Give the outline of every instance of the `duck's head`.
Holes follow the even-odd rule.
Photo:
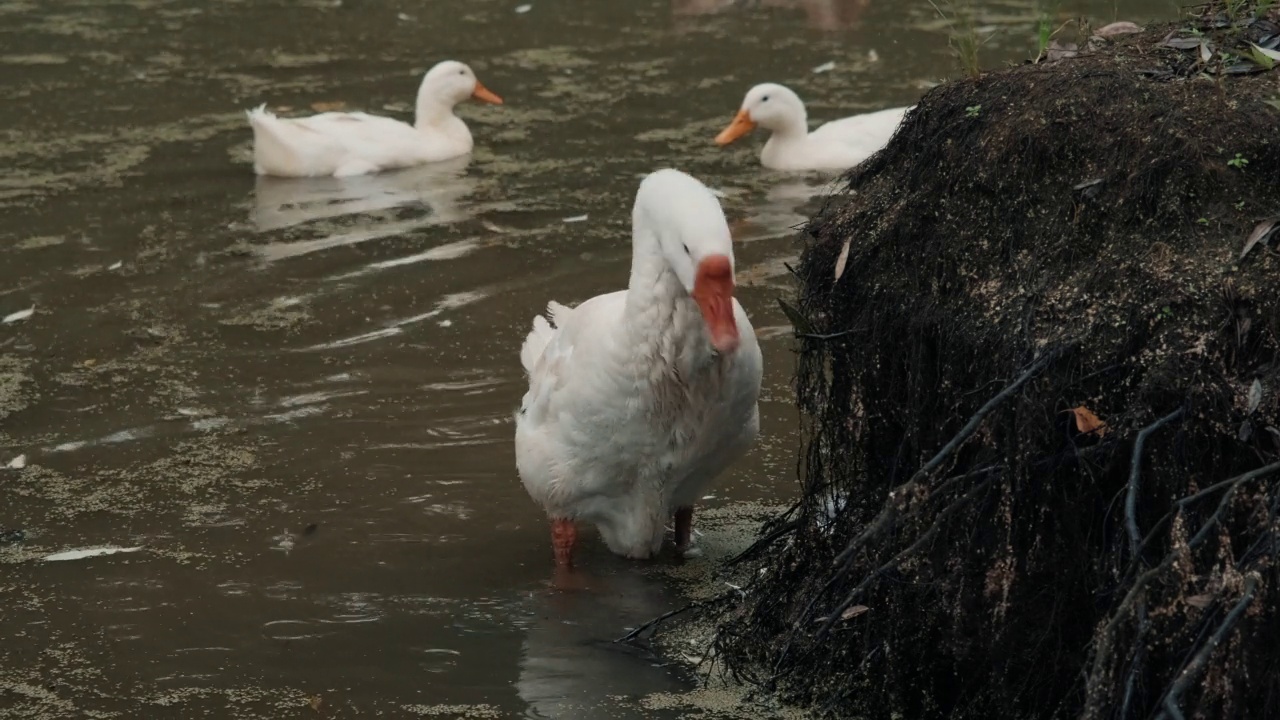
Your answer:
[[[420,98],[429,97],[440,103],[451,107],[469,98],[493,104],[503,104],[502,99],[480,83],[472,69],[463,62],[448,60],[439,63],[429,70],[423,80],[419,93]]]
[[[803,102],[794,92],[785,86],[773,83],[767,83],[754,86],[748,91],[738,112],[730,124],[714,140],[719,145],[724,146],[746,135],[758,126],[771,131],[778,131],[797,127],[804,130],[806,121],[806,114]]]
[[[633,211],[634,230],[637,238],[646,237],[655,239],[663,259],[700,310],[712,346],[722,354],[732,353],[739,346],[739,334],[734,313],[734,259],[730,231],[718,199],[704,184],[684,173],[670,168],[650,173],[641,183]]]

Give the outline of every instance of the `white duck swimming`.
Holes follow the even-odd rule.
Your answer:
[[[472,152],[473,137],[464,122],[453,113],[455,105],[470,97],[493,104],[502,104],[502,100],[480,83],[469,66],[458,61],[443,61],[427,71],[417,94],[414,126],[389,118],[358,112],[327,112],[304,118],[292,119],[279,118],[262,106],[247,112],[254,136],[254,167],[257,174],[286,177],[353,176],[451,159]]]
[[[807,170],[845,170],[860,163],[887,144],[910,107],[894,108],[831,121],[809,132],[806,109],[801,99],[790,88],[774,83],[759,84],[750,89],[733,121],[715,139],[717,144],[724,146],[746,135],[758,126],[772,132],[761,153],[761,162],[767,168],[790,171]]]
[[[517,414],[515,440],[518,470],[526,490],[550,515],[557,566],[571,566],[578,520],[595,523],[610,551],[631,558],[650,558],[661,549],[666,521],[674,513],[676,548],[685,552],[691,543],[693,503],[712,480],[749,449],[759,431],[758,399],[763,361],[750,321],[734,295],[734,258],[729,228],[717,199],[701,182],[677,170],[655,171],[641,182],[633,209],[632,264],[628,289],[594,297],[573,308],[551,301],[546,318],[537,316],[520,352],[530,385]]]

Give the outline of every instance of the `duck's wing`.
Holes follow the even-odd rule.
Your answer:
[[[577,399],[608,391],[600,373],[608,372],[600,364],[613,353],[614,330],[622,320],[627,291],[623,290],[594,297],[573,308],[554,302],[549,303],[546,315],[537,316],[521,350],[521,360],[529,379],[529,388],[521,407],[521,415],[534,422],[558,413],[560,407],[572,404]]]

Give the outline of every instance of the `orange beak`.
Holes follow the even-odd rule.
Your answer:
[[[727,127],[716,136],[715,141],[719,146],[724,146],[751,132],[755,128],[757,124],[751,119],[750,114],[746,109],[741,109],[736,115],[728,127]]]
[[[480,101],[497,105],[502,105],[503,101],[500,97],[488,89],[477,80],[472,97]]]
[[[699,307],[707,327],[713,347],[722,354],[732,353],[739,346],[739,334],[734,315],[733,293],[734,281],[732,268],[729,258],[724,255],[711,255],[698,264],[692,296]]]

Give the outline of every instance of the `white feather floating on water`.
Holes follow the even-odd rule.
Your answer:
[[[46,556],[41,559],[45,561],[56,561],[75,560],[104,555],[135,552],[141,550],[142,546],[127,548],[113,547],[110,546],[106,547],[100,547],[66,551]]]
[[[12,469],[23,469],[26,465],[26,454],[20,454],[9,462],[5,467]]]
[[[835,61],[830,61],[812,69],[812,72],[816,74],[820,74],[828,72],[835,69],[836,65]]]
[[[30,318],[34,312],[35,307],[33,304],[30,308],[12,313],[4,317],[2,322],[6,324],[17,322]]]
[[[523,14],[528,12],[534,7],[530,4],[524,4],[516,7],[514,11],[518,14]]]
[[[117,261],[106,268],[111,271],[117,270],[121,268],[124,262],[121,261]]]

